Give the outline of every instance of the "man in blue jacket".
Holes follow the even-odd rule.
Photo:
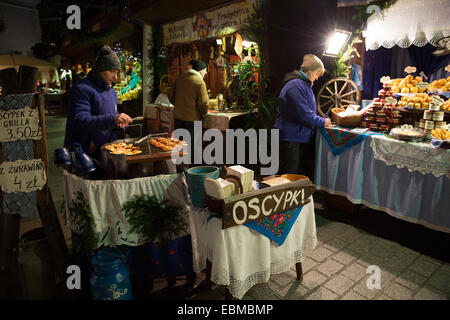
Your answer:
[[[114,132],[114,128],[118,127],[123,128],[133,121],[126,113],[118,113],[117,108],[117,95],[113,87],[117,80],[117,76],[121,69],[120,61],[115,53],[107,46],[103,46],[98,52],[96,61],[93,68],[84,79],[80,80],[73,86],[68,95],[68,109],[65,136],[64,146],[69,147],[74,143],[79,143],[82,147],[84,151],[94,156],[98,156],[100,148],[103,144],[116,139]]]
[[[300,173],[301,167],[301,158],[306,145],[312,137],[314,128],[329,126],[331,123],[330,119],[318,116],[316,112],[316,103],[312,87],[315,80],[322,76],[325,70],[322,62],[316,55],[308,54],[303,57],[303,61],[299,71],[295,70],[286,74],[283,80],[282,88],[278,100],[278,109],[275,121],[274,128],[279,129],[280,139],[280,164],[279,173]]]

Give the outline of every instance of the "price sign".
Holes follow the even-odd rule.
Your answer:
[[[284,184],[265,188],[254,192],[250,192],[220,200],[221,204],[218,213],[222,213],[223,223],[222,228],[224,229],[259,219],[263,219],[272,215],[292,209],[309,203],[309,198],[315,191],[315,185],[308,180],[300,180]]]
[[[436,95],[435,95],[431,97],[433,98],[432,99],[431,103],[440,107],[441,106],[443,105],[445,101],[443,99]]]
[[[384,76],[380,79],[380,83],[385,84],[391,84],[391,80],[389,76]]]
[[[428,88],[429,84],[428,82],[422,82],[422,81],[418,83],[417,82],[416,87],[420,89],[424,89]]]
[[[46,183],[45,165],[41,159],[35,159],[31,160],[20,160],[9,162],[3,162],[0,166],[0,185],[3,191],[11,193],[16,192],[31,192],[43,189]]]
[[[7,142],[30,139],[39,140],[42,138],[42,132],[39,123],[39,115],[37,109],[31,109],[29,106],[22,109],[13,109],[6,111],[0,111],[0,142]]]
[[[392,104],[395,105],[399,102],[396,99],[389,96],[385,98],[385,102],[388,104]]]
[[[416,67],[412,66],[408,66],[404,69],[404,73],[405,72],[409,74],[414,73],[417,71]]]

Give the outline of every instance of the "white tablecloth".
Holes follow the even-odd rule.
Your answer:
[[[190,218],[194,257],[194,272],[201,272],[205,267],[207,259],[212,262],[211,280],[218,285],[226,285],[231,295],[237,298],[242,298],[249,289],[256,284],[269,281],[270,275],[285,272],[297,263],[302,261],[305,250],[314,249],[317,242],[313,198],[310,196],[311,202],[304,206],[283,245],[279,246],[263,235],[245,226],[236,226],[222,230],[222,219],[215,217],[207,221],[210,213],[207,209],[201,210],[191,210]]]
[[[131,228],[121,209],[125,202],[131,200],[137,195],[148,194],[146,195],[154,196],[159,200],[170,200],[172,205],[180,207],[187,220],[190,202],[186,180],[184,174],[174,174],[153,176],[126,180],[87,180],[63,170],[63,180],[65,204],[67,216],[67,226],[76,233],[80,233],[80,224],[84,222],[78,217],[70,212],[72,201],[76,199],[76,194],[79,190],[82,194],[92,214],[92,227],[98,239],[97,246],[110,246],[112,247],[121,245],[138,246],[146,241],[136,233],[131,232]]]
[[[317,189],[345,197],[355,204],[363,204],[373,209],[385,212],[395,217],[412,223],[416,223],[437,231],[450,233],[450,216],[449,212],[450,204],[450,178],[443,174],[438,177],[432,173],[424,174],[406,161],[399,162],[401,151],[411,159],[413,153],[405,150],[410,147],[417,152],[417,159],[428,158],[428,163],[433,164],[433,160],[426,154],[419,154],[421,146],[414,144],[397,141],[391,143],[401,145],[391,159],[392,163],[389,164],[382,160],[378,159],[375,153],[384,154],[388,159],[388,154],[383,151],[384,147],[374,151],[372,141],[376,139],[375,148],[379,147],[378,142],[385,141],[377,136],[370,136],[364,141],[338,155],[334,155],[322,134],[317,134],[316,139],[315,176],[314,183]],[[428,170],[442,173],[443,166],[435,166],[431,165]],[[436,151],[443,155],[442,151]],[[422,169],[428,169],[425,165]]]
[[[229,125],[232,118],[235,117],[246,115],[252,113],[247,111],[248,112],[233,112],[227,113],[223,112],[213,113],[210,112],[203,116],[203,128],[215,128],[224,131],[227,129],[229,129]],[[255,112],[254,110],[251,112]]]

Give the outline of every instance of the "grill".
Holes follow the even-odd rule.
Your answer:
[[[171,151],[165,151],[150,144],[148,140],[155,138],[167,138],[169,137],[168,133],[162,133],[158,134],[151,134],[141,138],[133,138],[117,140],[103,145],[101,148],[101,160],[106,180],[107,179],[128,179],[159,174],[167,174],[169,170],[167,163],[164,165],[165,160],[171,160],[173,151],[176,151],[178,156],[182,157],[184,154],[180,147]],[[105,147],[112,143],[118,144],[119,143],[133,144],[139,147],[142,153],[136,155],[114,154],[110,153]]]

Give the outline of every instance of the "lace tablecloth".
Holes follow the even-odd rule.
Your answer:
[[[373,150],[374,156],[375,159],[383,161],[388,165],[394,165],[400,168],[407,168],[409,172],[417,171],[423,174],[432,173],[435,177],[439,177],[445,175],[450,178],[450,149],[436,148],[432,147],[429,143],[414,143],[401,141],[383,136],[372,136],[370,145]]]
[[[67,219],[66,224],[73,232],[80,233],[80,224],[82,221],[76,215],[71,213],[69,209],[78,191],[82,191],[84,199],[92,214],[93,229],[97,236],[98,240],[97,247],[104,246],[108,246],[113,247],[121,245],[136,246],[143,244],[145,240],[129,230],[131,228],[121,210],[123,203],[135,197],[133,196],[144,194],[153,195],[160,200],[166,199],[171,201],[173,205],[180,207],[186,216],[186,221],[188,221],[188,216],[190,200],[187,189],[187,185],[184,174],[176,174],[162,175],[125,180],[86,180],[64,170],[63,175],[64,196]]]
[[[243,297],[248,290],[256,284],[269,281],[270,275],[285,272],[297,263],[302,261],[305,250],[314,249],[317,242],[313,200],[311,196],[311,202],[304,206],[282,247],[275,244],[265,236],[245,226],[237,226],[222,230],[222,219],[217,217],[209,219],[210,213],[207,209],[199,210],[192,210],[190,215],[192,240],[194,251],[194,272],[200,272],[205,268],[207,258],[212,263],[211,280],[218,285],[226,285],[231,295],[239,299]]]

